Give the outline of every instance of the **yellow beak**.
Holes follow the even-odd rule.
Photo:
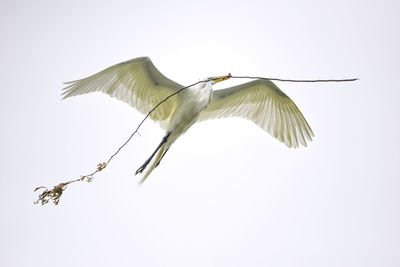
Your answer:
[[[227,80],[231,78],[232,77],[230,73],[228,75],[216,77],[215,76],[214,81],[215,83]]]

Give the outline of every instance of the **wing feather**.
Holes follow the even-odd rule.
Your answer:
[[[302,114],[293,101],[272,82],[267,80],[256,80],[244,84],[220,90],[214,91],[212,100],[207,108],[200,114],[199,121],[217,118],[234,117],[240,117],[248,119],[252,121],[276,138],[290,147],[297,147],[300,145],[307,146],[306,140],[311,141],[314,135],[310,127]]]
[[[160,102],[168,96],[180,89],[183,86],[169,79],[159,72],[148,57],[141,57],[117,64],[86,78],[65,83],[68,86],[63,89],[63,98],[95,92],[103,92],[124,102],[132,106],[145,115]],[[179,101],[179,97],[174,97],[165,102],[156,109],[150,116],[151,119],[160,123],[163,128]]]

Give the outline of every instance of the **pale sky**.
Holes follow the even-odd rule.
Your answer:
[[[3,87],[0,103],[0,160],[0,266],[119,266],[308,266],[400,266],[400,184],[399,175],[400,145],[398,72],[400,68],[399,1],[169,1],[4,1],[0,3],[0,80]],[[289,149],[251,122],[240,119],[228,119],[203,122],[195,125],[173,145],[161,164],[141,187],[137,187],[140,178],[133,173],[154,150],[165,132],[149,120],[133,140],[91,184],[81,183],[71,185],[62,197],[59,205],[32,205],[37,196],[32,190],[39,185],[52,186],[91,172],[99,162],[105,161],[125,140],[143,118],[142,114],[125,104],[100,93],[94,93],[61,101],[62,82],[83,78],[114,64],[141,56],[149,56],[160,71],[180,84],[187,85],[205,77],[228,74],[300,79],[361,78],[354,83],[312,84],[276,83],[280,88],[295,101],[314,131],[315,139],[305,148]],[[247,81],[235,80],[217,84],[219,89]]]

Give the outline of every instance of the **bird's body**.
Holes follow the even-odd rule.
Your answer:
[[[160,162],[165,153],[167,152],[171,145],[195,123],[198,119],[202,111],[206,109],[212,97],[212,90],[211,81],[209,82],[201,83],[191,87],[187,88],[187,90],[182,91],[179,100],[180,102],[178,107],[173,112],[167,126],[166,138],[161,142],[156,158],[148,168],[148,170],[140,182],[143,183],[154,169]],[[142,172],[150,161],[152,157],[150,157],[135,174]]]
[[[190,87],[164,102],[153,111],[149,116],[153,120],[159,122],[161,127],[166,130],[166,134],[157,148],[146,162],[137,170],[136,175],[148,168],[141,181],[142,183],[158,165],[172,144],[196,122],[209,119],[235,116],[249,119],[278,139],[283,142],[289,147],[298,147],[299,143],[306,146],[306,139],[311,141],[313,134],[311,129],[301,113],[292,100],[270,81],[258,80],[221,90],[213,91],[212,87],[214,83],[229,79],[230,75],[205,79],[195,85]],[[142,57],[115,65],[89,77],[68,83],[63,94],[66,97],[98,91],[104,92],[129,104],[143,113],[147,114],[159,103],[172,94],[184,87],[168,79],[156,69],[148,57]],[[155,158],[149,167],[148,165],[155,155]]]

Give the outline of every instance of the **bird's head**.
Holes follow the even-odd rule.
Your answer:
[[[220,76],[206,78],[211,81],[211,84],[213,84],[223,81],[230,79],[233,76],[229,73],[228,75]]]

